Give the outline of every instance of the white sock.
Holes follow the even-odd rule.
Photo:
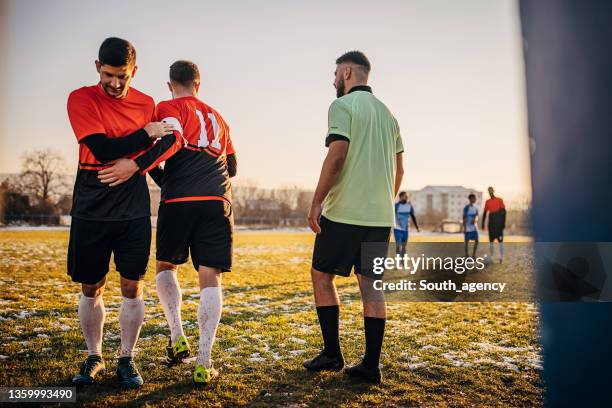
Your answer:
[[[504,253],[504,244],[505,243],[501,242],[499,244],[500,255],[500,259],[503,259]]]
[[[198,355],[197,354],[196,365],[205,365],[205,368],[210,368],[211,364],[211,352],[215,339],[217,329],[220,319],[223,299],[221,287],[209,287],[201,290],[200,299],[200,303],[198,309],[198,320],[200,333]]]
[[[95,355],[102,356],[102,350],[103,328],[105,317],[105,309],[102,295],[95,297],[88,297],[82,294],[81,295],[78,308],[78,314],[82,330],[88,349],[88,355]]]
[[[175,271],[170,270],[166,270],[156,274],[156,285],[157,293],[170,329],[172,345],[174,345],[179,337],[184,335],[181,318],[181,308],[182,298],[179,283]]]
[[[495,243],[491,242],[489,244],[489,249],[490,259],[492,260],[494,256],[494,244]]]
[[[142,295],[141,296],[133,299],[123,297],[122,303],[120,309],[119,316],[119,320],[121,332],[121,340],[120,357],[124,357],[128,356],[133,357],[135,345],[138,339],[139,334],[144,318],[144,301]]]

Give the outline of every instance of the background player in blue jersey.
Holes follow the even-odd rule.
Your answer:
[[[469,203],[463,208],[463,222],[465,234],[464,233],[465,252],[465,256],[468,257],[469,255],[468,251],[469,245],[469,241],[475,241],[473,251],[473,256],[475,258],[479,240],[477,222],[479,210],[477,206],[475,205],[476,201],[476,197],[473,193],[468,195]]]
[[[396,253],[402,255],[406,254],[406,244],[408,240],[409,224],[409,218],[412,218],[413,223],[418,232],[420,231],[417,222],[412,204],[408,200],[407,192],[403,191],[399,195],[399,200],[395,205],[395,219],[396,221],[394,229],[394,234],[396,245]]]

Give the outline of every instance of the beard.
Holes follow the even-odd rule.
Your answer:
[[[336,87],[337,93],[336,92],[337,98],[339,98],[345,95],[345,83],[343,78],[342,78],[339,83],[337,89]]]
[[[119,89],[114,88],[104,84],[102,84],[102,87],[106,93],[108,95],[113,98],[121,98],[124,96],[125,92],[125,86]]]

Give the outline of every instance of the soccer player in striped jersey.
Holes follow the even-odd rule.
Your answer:
[[[396,246],[396,253],[403,256],[406,252],[406,245],[408,240],[409,230],[409,218],[411,218],[417,231],[420,231],[417,222],[414,212],[414,208],[408,200],[408,194],[403,190],[399,195],[399,201],[395,205],[395,220],[394,235]]]
[[[186,262],[190,253],[194,268],[198,273],[201,292],[198,313],[200,335],[194,380],[197,384],[210,382],[218,373],[211,360],[211,351],[220,319],[222,306],[221,273],[231,271],[233,225],[230,180],[236,173],[237,161],[228,126],[219,113],[197,97],[200,84],[200,75],[197,65],[189,61],[177,61],[171,65],[169,87],[173,99],[158,103],[156,111],[157,120],[174,125],[174,133],[162,138],[142,155],[133,160],[118,160],[113,167],[99,173],[101,181],[113,187],[119,185],[136,172],[142,174],[152,171],[152,175],[161,186],[161,199],[157,227],[157,292],[169,325],[171,336],[167,353],[170,366],[189,355],[190,348],[181,323],[181,293],[176,274],[178,266]],[[158,171],[158,165],[165,161],[164,171]]]
[[[476,195],[472,193],[468,195],[469,203],[464,207],[463,212],[464,239],[465,251],[465,256],[469,257],[469,241],[474,241],[473,256],[475,259],[478,246],[479,238],[477,221],[479,210],[475,204],[476,202]]]

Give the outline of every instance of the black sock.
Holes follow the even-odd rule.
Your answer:
[[[339,305],[333,305],[331,306],[325,306],[317,307],[316,309],[320,325],[324,343],[324,353],[331,357],[341,355],[339,339]]]
[[[384,335],[384,331],[386,319],[382,318],[369,317],[365,316],[364,321],[365,337],[366,343],[365,354],[363,360],[363,365],[368,368],[378,368],[379,364],[382,345]]]

